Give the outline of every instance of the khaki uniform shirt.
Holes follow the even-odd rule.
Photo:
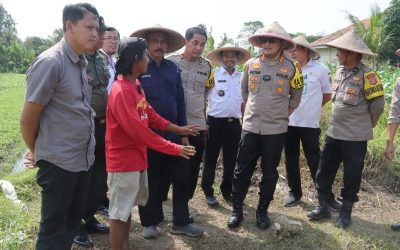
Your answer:
[[[187,124],[199,125],[202,130],[206,129],[205,105],[208,92],[208,90],[214,87],[214,74],[211,65],[208,60],[201,57],[196,62],[190,62],[184,59],[182,54],[174,54],[167,58],[175,63],[180,68],[182,81],[185,97],[187,120]]]
[[[373,138],[373,133],[372,129],[378,120],[384,108],[384,96],[383,88],[379,76],[373,71],[360,62],[355,68],[348,70],[341,67],[336,71],[332,88],[332,114],[328,128],[327,135],[335,139],[351,141],[365,141]]]
[[[394,86],[392,96],[391,107],[389,112],[388,123],[389,124],[395,123],[400,124],[400,78],[398,78],[396,83]]]
[[[88,62],[87,68],[88,82],[92,86],[92,90],[91,107],[95,110],[96,114],[96,118],[103,118],[106,116],[106,112],[107,100],[108,96],[107,87],[109,82],[110,76],[108,61],[107,55],[103,51],[98,50],[92,55],[85,55]]]
[[[94,130],[94,110],[90,107],[91,87],[88,83],[86,69],[87,62],[85,58],[76,54],[63,38],[59,43],[44,52],[37,57],[27,72],[27,84],[25,100],[31,102],[39,104],[44,106],[40,116],[38,134],[35,143],[35,161],[45,160],[50,162],[65,170],[72,172],[87,171],[92,165],[94,161],[94,151],[95,147]]]
[[[252,58],[246,63],[241,81],[241,91],[243,100],[246,104],[242,129],[257,134],[265,135],[278,134],[287,132],[288,120],[288,111],[289,107],[293,108],[297,108],[300,102],[303,89],[303,78],[299,70],[293,63],[282,55],[278,60],[270,61],[263,61],[260,56]]]

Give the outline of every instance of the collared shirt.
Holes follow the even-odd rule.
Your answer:
[[[299,70],[292,62],[283,56],[276,60],[270,61],[261,59],[262,55],[251,59],[245,63],[245,67],[241,81],[241,91],[243,99],[246,105],[242,129],[256,134],[265,135],[279,134],[287,132],[288,120],[288,111],[289,107],[293,108],[297,108],[300,102],[303,89],[303,79]]]
[[[180,126],[187,126],[186,115],[185,100],[181,77],[179,69],[171,60],[163,59],[159,67],[155,61],[151,60],[150,61],[147,68],[147,72],[138,78],[144,90],[148,102],[160,116],[169,121]],[[155,132],[165,138],[174,142],[180,142],[180,137],[175,133],[155,130]]]
[[[92,55],[85,55],[88,62],[87,69],[88,81],[92,88],[91,107],[95,110],[96,114],[96,118],[105,118],[106,114],[107,97],[108,97],[107,85],[109,84],[110,75],[109,68],[109,64],[107,59],[107,55],[103,52],[98,50]]]
[[[322,105],[323,94],[332,93],[329,73],[329,69],[324,65],[320,63],[313,60],[311,60],[301,69],[304,81],[304,85],[303,92],[300,104],[298,108],[293,112],[289,118],[289,125],[292,126],[300,127],[319,128],[320,120],[320,116]]]
[[[45,106],[41,113],[37,137],[35,143],[35,160],[46,160],[70,172],[87,171],[91,167],[94,161],[94,148],[95,144],[94,133],[94,110],[90,107],[91,87],[88,83],[86,69],[87,62],[84,56],[78,56],[63,38],[59,43],[55,45],[38,56],[27,71],[27,78],[26,101],[35,103]]]
[[[335,139],[351,141],[365,141],[373,138],[373,133],[372,129],[378,120],[384,108],[384,104],[383,87],[377,74],[369,68],[360,62],[357,66],[350,70],[340,67],[336,72],[332,87],[332,114],[328,128],[327,135]]]
[[[398,78],[395,85],[394,84],[392,96],[391,107],[389,111],[388,124],[396,123],[399,124],[400,122],[400,78]]]
[[[242,117],[241,109],[241,105],[243,101],[241,94],[240,83],[240,79],[243,74],[236,70],[231,74],[222,66],[214,71],[215,87],[210,90],[208,96],[208,105],[207,114],[214,117],[221,118],[232,118],[230,117],[238,118]]]
[[[205,104],[209,89],[211,89],[214,85],[214,78],[211,65],[208,60],[201,57],[196,62],[190,62],[183,58],[183,54],[174,54],[167,57],[178,66],[181,71],[181,76],[185,97],[187,120],[187,124],[198,125],[202,130],[206,130]]]
[[[161,130],[165,130],[170,122],[159,116],[147,102],[143,91],[139,91],[140,82],[138,80],[135,84],[119,76],[114,83],[108,99],[106,121],[107,126],[105,139],[106,145],[106,164],[108,172],[122,172],[139,171],[147,169],[147,147],[163,153],[178,156],[180,153],[180,146],[164,139],[152,131],[149,127],[155,128]]]

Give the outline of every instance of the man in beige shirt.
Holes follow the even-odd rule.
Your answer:
[[[260,183],[259,202],[256,214],[257,226],[262,229],[268,228],[270,224],[267,211],[273,196],[278,178],[277,166],[279,165],[284,140],[288,125],[288,116],[299,106],[303,89],[303,79],[299,70],[292,61],[284,56],[283,51],[293,49],[295,44],[287,33],[278,23],[274,23],[261,29],[249,37],[249,42],[255,46],[262,49],[262,55],[250,59],[246,62],[241,82],[241,89],[245,110],[243,120],[241,140],[238,157],[233,179],[233,211],[228,220],[228,228],[235,228],[239,226],[243,218],[243,202],[251,182],[251,178],[256,166],[257,160],[261,155],[261,167],[263,176]]]
[[[189,162],[191,170],[190,180],[191,186],[188,191],[189,199],[193,198],[196,186],[205,143],[206,121],[205,113],[206,105],[206,99],[209,91],[214,85],[214,74],[210,62],[201,56],[207,41],[207,35],[205,31],[198,27],[192,27],[187,30],[185,34],[185,48],[183,54],[175,54],[168,57],[167,58],[175,63],[181,70],[182,83],[184,90],[186,107],[187,123],[197,125],[202,129],[199,136],[189,136],[188,143],[196,147],[196,153],[194,157],[190,158]]]
[[[358,201],[357,194],[359,190],[364,166],[364,160],[367,148],[367,141],[373,138],[373,129],[384,109],[384,96],[383,87],[379,77],[376,73],[361,62],[362,55],[374,55],[356,32],[352,31],[326,44],[327,46],[337,48],[337,57],[341,67],[337,69],[332,86],[332,113],[316,176],[316,188],[318,192],[319,206],[306,215],[312,220],[318,220],[331,217],[328,207],[328,200],[331,193],[333,183],[339,166],[343,162],[343,176],[344,186],[341,191],[343,200],[336,226],[342,228],[350,226],[353,203]]]

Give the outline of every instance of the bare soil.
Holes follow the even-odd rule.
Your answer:
[[[255,224],[255,214],[258,198],[258,183],[261,177],[258,169],[253,177],[253,182],[245,201],[243,225],[234,231],[227,228],[227,220],[231,211],[231,205],[224,201],[219,193],[218,186],[220,182],[220,166],[217,171],[215,188],[220,205],[212,208],[205,203],[203,193],[200,187],[197,188],[195,196],[189,203],[190,212],[194,217],[196,224],[204,227],[206,232],[204,236],[199,238],[194,238],[182,236],[176,236],[169,233],[171,225],[171,196],[164,204],[164,212],[166,220],[158,226],[162,234],[160,238],[153,240],[144,239],[141,235],[142,231],[136,206],[132,211],[133,221],[130,234],[130,241],[131,249],[265,249],[400,249],[400,232],[394,232],[390,230],[390,224],[400,221],[400,199],[397,195],[385,189],[385,183],[372,185],[363,181],[359,195],[360,199],[353,209],[352,224],[348,229],[344,230],[334,227],[334,223],[338,214],[334,212],[331,219],[320,222],[311,222],[306,218],[306,213],[314,208],[317,203],[315,190],[312,182],[308,176],[308,169],[302,167],[303,185],[303,195],[302,202],[298,206],[287,208],[283,206],[283,201],[288,192],[283,168],[279,167],[280,176],[275,193],[275,198],[269,209],[269,214],[272,221],[279,215],[283,215],[292,220],[300,221],[305,229],[297,235],[284,238],[278,237],[271,227],[267,230],[259,230]],[[91,249],[110,249],[110,243],[107,235],[90,235],[96,246]],[[336,182],[334,193],[340,194],[340,183]],[[104,217],[99,217],[104,223],[108,220]],[[73,249],[84,249],[74,245]]]

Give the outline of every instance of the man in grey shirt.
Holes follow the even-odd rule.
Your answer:
[[[88,83],[86,71],[87,61],[83,55],[84,51],[90,49],[95,45],[99,25],[97,9],[88,3],[80,3],[65,6],[63,10],[63,22],[64,38],[58,43],[38,56],[33,62],[27,73],[27,85],[25,101],[20,120],[22,136],[29,150],[26,165],[28,167],[38,166],[37,182],[41,189],[42,201],[40,226],[35,249],[71,249],[73,238],[80,223],[86,203],[88,186],[90,182],[90,170],[94,160],[94,117],[95,113],[90,106],[91,88]]]

